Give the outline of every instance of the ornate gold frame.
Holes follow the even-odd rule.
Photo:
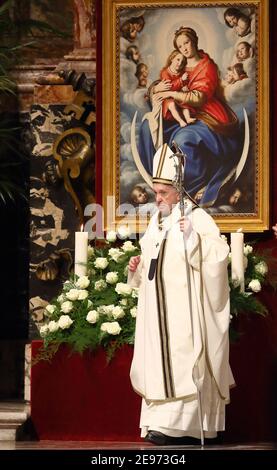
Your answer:
[[[261,232],[269,228],[269,136],[270,132],[269,117],[269,9],[268,0],[263,0],[231,2],[224,0],[208,0],[204,2],[185,0],[181,1],[173,0],[150,0],[146,2],[142,0],[102,0],[102,7],[102,75],[103,109],[102,146],[103,150],[102,157],[102,202],[104,210],[104,229],[115,229],[122,221],[122,217],[116,215],[116,209],[119,199],[119,175],[120,171],[119,158],[119,117],[120,113],[119,90],[119,47],[118,43],[119,31],[119,26],[116,21],[117,9],[126,8],[173,7],[187,6],[194,7],[203,7],[222,6],[239,7],[255,5],[259,10],[258,21],[258,72],[256,81],[258,97],[257,102],[256,162],[257,168],[256,194],[255,198],[257,210],[255,214],[244,214],[240,216],[216,215],[214,217],[222,232],[229,232],[234,231],[241,227],[246,232]],[[148,221],[134,216],[129,222],[134,233],[144,231]],[[108,207],[107,196],[115,196],[115,204]]]

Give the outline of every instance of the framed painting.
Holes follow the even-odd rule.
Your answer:
[[[241,228],[245,231],[256,232],[268,229],[269,223],[269,17],[267,0],[231,2],[219,0],[193,1],[123,0],[102,0],[102,149],[102,200],[105,217],[105,229],[113,229],[123,221],[128,223],[134,232],[144,231],[150,216],[156,208],[151,183],[152,161],[155,153],[165,141],[171,147],[175,142],[185,156],[184,187],[191,197],[212,215],[224,233]]]

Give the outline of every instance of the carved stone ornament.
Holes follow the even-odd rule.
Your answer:
[[[58,137],[54,144],[53,151],[54,158],[58,161],[59,171],[64,181],[64,185],[66,189],[70,194],[74,201],[80,221],[83,222],[83,210],[81,206],[79,198],[74,190],[71,182],[71,178],[75,179],[79,177],[82,168],[85,167],[88,162],[92,157],[91,138],[87,131],[81,128],[73,128],[66,131]]]

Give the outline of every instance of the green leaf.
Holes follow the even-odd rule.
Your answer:
[[[12,0],[7,0],[2,4],[4,5],[0,6],[0,15],[1,15],[8,10],[10,9],[8,8],[10,8],[12,4]]]

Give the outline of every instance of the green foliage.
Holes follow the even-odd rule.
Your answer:
[[[253,313],[265,316],[269,313],[267,309],[257,298],[253,296],[253,293],[249,292],[240,293],[240,288],[235,286],[231,283],[230,296],[230,311],[232,315],[237,316],[241,313]]]
[[[230,340],[234,342],[238,340],[240,336],[236,328],[237,318],[241,315],[259,315],[265,317],[268,313],[268,309],[256,295],[261,291],[263,285],[268,285],[276,289],[277,285],[277,262],[275,258],[271,256],[271,250],[264,250],[262,254],[258,251],[254,252],[252,245],[245,245],[244,248],[245,270],[244,281],[245,279],[245,290],[241,292],[240,287],[233,282],[231,278],[231,262],[229,266],[230,304],[230,312],[231,316],[230,329]]]

